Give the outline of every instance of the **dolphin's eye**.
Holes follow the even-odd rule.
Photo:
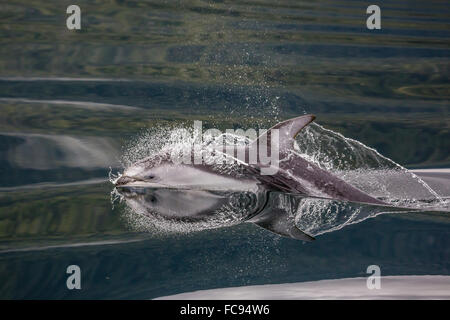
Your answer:
[[[155,175],[153,174],[149,174],[145,176],[146,179],[150,179],[150,180],[155,178]]]

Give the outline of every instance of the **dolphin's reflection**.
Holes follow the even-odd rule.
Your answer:
[[[140,212],[144,211],[150,215],[158,215],[169,219],[183,221],[197,221],[206,220],[216,211],[228,203],[230,197],[228,194],[222,195],[216,194],[212,192],[197,190],[158,189],[150,188],[122,187],[118,192],[125,197],[127,203],[133,208]]]
[[[281,236],[307,241],[314,240],[313,236],[341,229],[347,225],[357,223],[382,213],[397,211],[402,209],[367,204],[346,202],[328,199],[306,197],[287,193],[266,191],[262,192],[230,192],[202,190],[188,190],[165,188],[153,188],[122,186],[115,188],[129,208],[132,215],[145,217],[146,221],[162,231],[178,231],[185,232],[222,227],[247,222],[253,223]]]

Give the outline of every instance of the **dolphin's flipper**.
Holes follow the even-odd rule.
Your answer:
[[[274,209],[272,210],[268,210],[250,220],[249,221],[254,223],[259,226],[265,229],[282,236],[299,240],[307,241],[311,241],[315,240],[315,238],[305,233],[296,227],[295,223],[293,219],[285,210],[279,209]]]

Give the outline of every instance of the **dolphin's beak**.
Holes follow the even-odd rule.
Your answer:
[[[132,177],[126,176],[122,176],[115,182],[115,186],[127,185],[126,184],[128,183],[138,181],[138,179]]]
[[[136,187],[157,188],[167,188],[167,186],[163,184],[161,184],[157,182],[150,181],[137,177],[124,175],[119,178],[115,183],[115,187],[122,187],[131,186]]]

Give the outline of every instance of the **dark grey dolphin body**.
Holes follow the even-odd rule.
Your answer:
[[[306,115],[281,122],[273,127],[251,144],[245,148],[244,152],[246,160],[240,162],[239,170],[231,172],[218,170],[216,165],[206,163],[185,165],[173,163],[168,154],[163,154],[142,160],[125,170],[123,175],[115,182],[117,188],[146,187],[166,189],[195,190],[211,191],[218,190],[236,191],[243,192],[250,191],[256,194],[264,195],[265,191],[278,191],[323,198],[380,205],[384,203],[354,187],[329,172],[306,160],[293,151],[295,135],[316,118],[312,115]],[[264,200],[258,200],[259,207],[245,217],[246,221],[252,222],[264,228],[281,235],[302,240],[312,240],[313,238],[295,227],[291,217],[282,210],[264,207]],[[256,163],[249,162],[250,154],[255,148],[259,151],[261,140],[266,142],[269,155],[273,150],[271,149],[275,128],[278,134],[277,150],[279,154],[279,163],[263,164],[258,154]],[[200,212],[188,209],[181,219],[188,220],[195,220],[201,216]],[[263,169],[269,169],[270,166],[275,166],[274,174],[263,174]],[[208,200],[213,208],[217,205],[208,193]],[[197,203],[208,207],[203,199]],[[170,217],[167,211],[163,216]],[[235,150],[235,156],[240,152]]]

